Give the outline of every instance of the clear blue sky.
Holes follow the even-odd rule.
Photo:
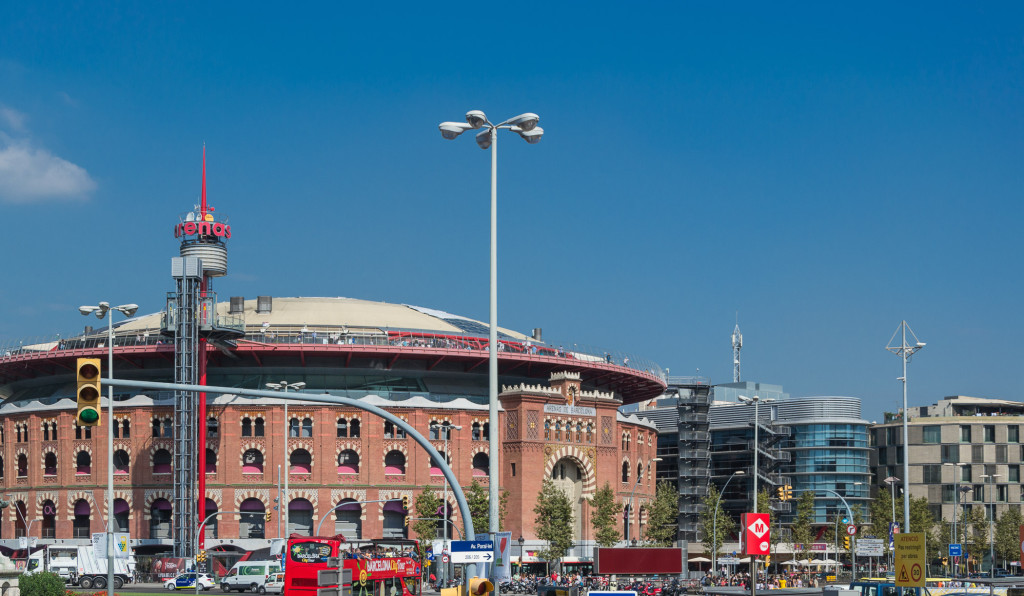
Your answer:
[[[325,4],[309,8],[279,4],[6,2],[0,9],[0,206],[4,215],[5,281],[0,287],[0,338],[80,330],[79,304],[108,300],[158,311],[171,285],[168,262],[178,249],[171,227],[199,197],[201,148],[207,143],[209,202],[231,218],[230,275],[216,285],[220,295],[343,296],[422,305],[487,320],[489,157],[468,134],[454,142],[442,140],[436,125],[478,108],[497,120],[530,110],[541,115],[545,139],[533,147],[508,134],[499,141],[500,324],[521,330],[542,326],[547,339],[607,346],[653,359],[679,375],[699,371],[715,382],[731,381],[730,336],[737,314],[745,336],[744,379],[781,384],[794,395],[850,395],[863,398],[868,420],[897,405],[901,362],[883,348],[903,318],[928,345],[911,363],[910,402],[922,406],[950,393],[1020,399],[1021,277],[1019,235],[1024,167],[1024,9],[1020,3],[610,3]]]

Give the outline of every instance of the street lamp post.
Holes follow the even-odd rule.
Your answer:
[[[725,493],[727,487],[733,478],[737,476],[741,476],[746,473],[742,470],[737,470],[732,473],[725,483],[716,501],[713,519],[713,530],[712,543],[716,548],[712,548],[712,574],[716,576],[717,572],[717,516],[720,503],[722,497]]]
[[[288,414],[288,400],[286,399],[283,407],[285,432],[284,435],[284,457],[283,461],[284,469],[284,475],[283,494],[279,494],[279,520],[283,521],[284,533],[288,534],[288,501],[287,499],[289,492],[288,484],[290,473],[289,450],[288,452],[290,432]],[[287,381],[282,381],[278,383],[266,383],[265,386],[270,389],[287,393],[289,389],[295,391],[299,391],[307,386],[305,382],[288,383]],[[281,536],[279,531],[279,538],[285,538]]]
[[[986,479],[990,486],[989,491],[992,495],[989,499],[989,516],[990,558],[990,577],[994,579],[994,566],[995,562],[994,555],[994,530],[995,496],[995,479],[1003,475],[998,474],[991,474],[987,475],[982,475],[981,478]]]
[[[754,422],[753,457],[753,512],[757,513],[758,489],[758,483],[757,481],[759,473],[758,465],[759,441],[759,411],[758,407],[760,402],[773,402],[774,398],[761,399],[758,395],[751,397],[737,396],[743,403],[754,404]]]
[[[954,468],[955,480],[955,486],[952,527],[951,530],[951,543],[958,543],[957,521],[958,515],[958,511],[960,504],[960,499],[962,475],[961,468],[966,464],[960,463],[945,462],[942,466],[951,466]],[[951,562],[954,569],[955,576],[959,556]]]
[[[451,430],[461,430],[462,426],[447,424],[438,424],[434,423],[433,427],[440,430],[444,435],[444,451],[443,456],[447,465],[450,461],[450,457],[448,451],[448,443]],[[449,536],[448,523],[448,504],[447,500],[448,484],[446,477],[444,485],[442,509],[443,509],[444,529],[444,552],[448,552],[448,540]],[[443,564],[443,580],[447,580],[449,568],[448,564]],[[491,426],[493,434],[495,428]]]
[[[907,385],[907,364],[913,354],[924,347],[926,343],[917,340],[916,336],[904,320],[895,332],[887,345],[886,349],[901,357],[903,369],[903,375],[898,380],[902,381],[903,395],[902,426],[903,471],[904,493],[904,523],[903,532],[910,532],[909,476],[908,418]],[[907,334],[908,330],[916,343],[912,345],[907,343]],[[897,345],[893,343],[897,334],[901,334],[901,343]]]
[[[888,484],[891,490],[892,520],[892,524],[896,524],[895,511],[895,486],[900,480],[900,478],[894,476],[890,476],[884,479],[884,482]],[[892,559],[893,553],[890,543],[889,555],[890,553],[890,568],[892,568]],[[890,537],[892,532],[892,528],[890,525]]]
[[[113,489],[114,484],[113,479],[113,404],[114,400],[113,386],[108,384],[108,455],[107,468],[108,476],[107,499],[107,531],[106,535],[107,549],[107,563],[108,569],[107,586],[108,596],[114,596],[114,568],[113,535],[115,530],[113,524],[113,514],[114,504]],[[101,302],[95,306],[80,306],[79,311],[84,317],[93,314],[99,319],[103,319],[109,311],[117,311],[129,318],[135,315],[139,307],[135,304],[129,304],[112,307],[108,302]],[[113,380],[113,345],[114,341],[113,322],[112,312],[108,321],[108,365],[107,376],[108,380]]]
[[[493,125],[482,111],[473,110],[466,113],[466,123],[454,122],[443,122],[438,126],[443,138],[451,140],[468,130],[482,129],[475,137],[478,145],[483,149],[491,149],[490,257],[489,341],[488,345],[489,413],[489,532],[493,536],[500,530],[499,525],[498,426],[497,305],[497,130],[507,129],[518,134],[530,144],[537,144],[542,138],[543,130],[538,124],[540,117],[532,113],[526,113]]]

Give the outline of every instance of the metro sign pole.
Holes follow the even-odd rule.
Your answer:
[[[744,544],[744,554],[750,557],[751,563],[751,579],[750,592],[751,596],[756,596],[756,587],[759,574],[758,565],[758,556],[770,554],[770,515],[766,513],[744,513],[742,517]]]

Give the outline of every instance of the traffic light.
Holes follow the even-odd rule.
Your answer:
[[[402,498],[402,506],[405,511],[409,511],[409,499],[408,495],[403,495]]]
[[[206,551],[202,550],[201,550],[197,552],[196,557],[197,562],[204,563],[207,559],[207,555]]]
[[[101,360],[97,358],[78,358],[76,363],[77,383],[77,412],[76,421],[79,426],[98,426],[101,422],[100,396],[101,392],[100,370]]]
[[[942,559],[942,565],[945,566],[948,564],[948,558],[944,556]]]
[[[475,596],[482,596],[494,590],[494,584],[485,578],[474,577],[470,579],[469,588],[469,593]]]
[[[850,548],[850,535],[849,537],[848,535],[843,537],[843,545],[845,549],[849,550]]]
[[[408,528],[409,526],[409,519],[410,519],[408,515],[404,516],[404,527]]]
[[[777,491],[778,499],[783,501],[786,500],[785,493],[785,486],[781,486],[776,489],[778,490]]]
[[[265,516],[265,521],[268,522],[272,521],[272,512],[270,511],[266,511]]]
[[[785,500],[787,501],[792,499],[793,497],[792,490],[792,486],[788,484],[784,486],[785,492]]]

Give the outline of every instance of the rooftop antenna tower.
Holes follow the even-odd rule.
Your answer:
[[[737,317],[737,321],[732,336],[733,358],[733,382],[736,383],[740,382],[741,378],[741,352],[743,340],[741,332],[738,323],[738,314]]]

